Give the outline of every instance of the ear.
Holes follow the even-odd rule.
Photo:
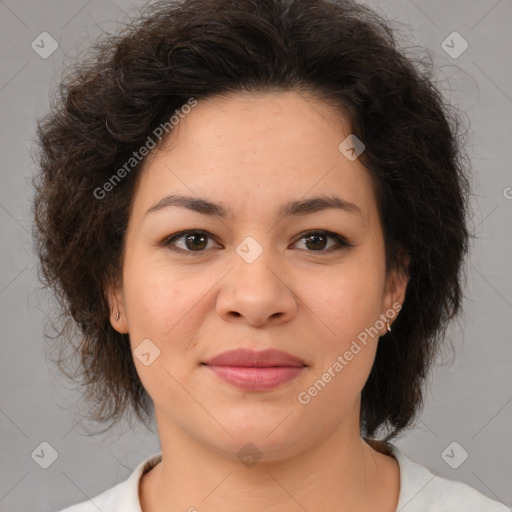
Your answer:
[[[386,280],[385,290],[383,304],[382,318],[387,317],[389,320],[390,326],[395,321],[403,304],[405,299],[406,291],[409,280],[409,276],[408,271],[410,259],[408,256],[403,256],[402,261],[402,266],[389,271]],[[381,334],[382,335],[386,334],[387,326]]]
[[[128,328],[124,305],[124,296],[122,286],[118,283],[112,283],[107,288],[107,297],[110,313],[110,322],[113,328],[118,332],[122,334],[128,333]]]

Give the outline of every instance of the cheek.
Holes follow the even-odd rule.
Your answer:
[[[309,302],[314,305],[314,309],[328,328],[329,337],[341,341],[346,341],[355,337],[366,328],[375,324],[381,312],[382,302],[383,275],[379,270],[379,264],[375,263],[371,265],[352,265],[342,268],[335,269],[330,272],[329,279],[324,279],[321,286],[311,284],[303,289],[318,290],[314,292],[309,292]]]
[[[205,292],[199,287],[199,283],[191,283],[189,279],[184,279],[175,269],[171,271],[169,266],[153,265],[149,263],[142,265],[136,265],[136,261],[126,261],[124,279],[125,303],[130,333],[134,337],[134,342],[139,338],[154,338],[157,343],[163,343],[166,338],[173,337],[173,333],[182,329],[185,324],[182,320],[190,313],[194,305]]]
[[[196,363],[193,357],[193,351],[188,352],[198,322],[194,321],[194,314],[198,313],[197,303],[207,290],[201,290],[192,283],[167,267],[146,265],[136,266],[127,262],[125,268],[125,304],[132,351],[137,372],[146,390],[156,403],[163,397],[179,395],[179,389],[170,375],[177,375],[181,372],[189,372]],[[150,353],[150,361],[148,366],[138,354]]]
[[[310,298],[315,301],[314,310],[321,319],[322,331],[327,335],[315,337],[315,345],[319,348],[316,352],[316,363],[307,388],[302,390],[311,398],[313,406],[311,410],[313,415],[326,411],[333,411],[333,403],[336,410],[335,416],[342,415],[352,407],[362,390],[372,368],[379,340],[379,329],[375,328],[381,314],[382,286],[382,277],[378,271],[379,266],[375,265],[372,270],[369,266],[359,270],[353,268],[351,272],[334,273],[332,278],[320,294]]]

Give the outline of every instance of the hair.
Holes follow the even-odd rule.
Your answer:
[[[381,337],[372,369],[361,396],[361,431],[369,438],[386,428],[388,441],[412,423],[422,406],[425,380],[446,334],[448,324],[461,308],[465,256],[468,246],[467,212],[469,188],[457,113],[444,101],[434,82],[432,64],[400,50],[389,23],[368,8],[349,0],[188,0],[157,2],[148,5],[119,33],[98,39],[87,56],[67,69],[49,113],[37,122],[39,172],[34,179],[35,244],[41,264],[39,276],[44,286],[51,287],[59,301],[62,320],[59,336],[68,347],[73,331],[78,341],[72,352],[79,358],[80,374],[69,375],[59,362],[60,369],[83,387],[90,418],[98,422],[117,422],[129,408],[145,423],[150,419],[151,400],[140,381],[132,357],[128,334],[120,334],[112,328],[106,289],[120,277],[125,233],[139,173],[147,157],[138,162],[102,199],[95,192],[146,143],[150,135],[188,101],[229,94],[296,91],[311,95],[344,113],[353,133],[366,145],[359,158],[373,179],[384,233],[387,270],[396,269],[410,276],[405,299],[392,331]]]

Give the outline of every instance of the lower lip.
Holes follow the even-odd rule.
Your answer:
[[[213,366],[207,365],[207,367],[219,376],[223,380],[239,388],[250,391],[263,391],[273,389],[281,385],[294,379],[303,371],[305,367],[246,367],[224,366]]]

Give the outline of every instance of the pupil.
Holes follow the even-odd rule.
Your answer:
[[[193,248],[199,249],[203,248],[207,245],[204,243],[207,237],[203,234],[193,234],[187,237],[186,238],[186,243],[188,248],[191,249],[195,249]],[[199,237],[201,237],[202,241],[202,242],[199,243],[204,245],[202,246],[199,246],[193,242]],[[191,242],[190,244],[188,243]]]
[[[314,234],[316,235],[311,235],[307,238],[310,240],[314,240],[316,241],[312,244],[318,243],[318,240],[323,238],[325,243],[325,236],[320,234]],[[320,247],[316,246],[317,249]],[[322,244],[320,245],[326,245],[324,244],[320,243]],[[323,248],[325,247],[321,247],[319,248]],[[309,244],[309,242],[306,243]],[[309,245],[308,246],[309,248]]]

